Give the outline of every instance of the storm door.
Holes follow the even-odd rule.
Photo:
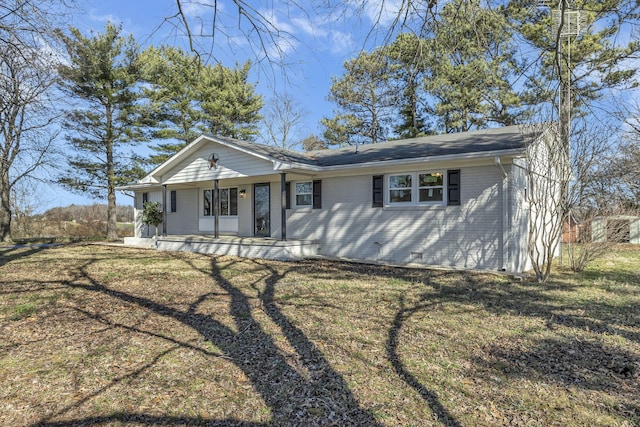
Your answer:
[[[270,183],[254,184],[254,235],[259,236],[270,236]]]

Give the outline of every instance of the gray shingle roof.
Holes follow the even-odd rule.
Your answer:
[[[365,163],[382,161],[432,157],[450,155],[458,155],[516,149],[524,149],[527,137],[535,137],[540,134],[541,130],[524,132],[521,126],[516,125],[499,128],[474,131],[462,133],[438,135],[391,141],[374,144],[365,144],[359,145],[356,154],[356,146],[351,146],[334,149],[320,150],[303,153],[256,143],[220,137],[212,137],[258,154],[286,162],[292,162],[322,167]]]

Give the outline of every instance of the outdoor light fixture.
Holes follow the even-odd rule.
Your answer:
[[[246,189],[243,188],[239,190],[239,194],[238,192],[240,198],[245,199],[246,197]]]
[[[211,153],[208,157],[208,165],[209,169],[216,169],[218,165],[219,156],[215,153]]]

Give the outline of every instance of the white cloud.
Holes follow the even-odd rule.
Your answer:
[[[354,44],[353,38],[351,34],[340,31],[332,31],[330,38],[330,52],[334,54],[344,54],[353,50]]]
[[[196,1],[185,1],[181,2],[182,12],[188,17],[195,18],[199,18],[207,14],[213,13],[213,12],[216,7],[218,12],[221,12],[223,8],[222,2],[215,3],[215,0],[198,0]]]
[[[364,4],[364,13],[373,23],[382,25],[384,26],[392,24],[403,7],[403,0],[377,0],[373,1],[369,1]]]
[[[113,23],[118,23],[123,21],[118,17],[112,14],[106,14],[98,15],[92,12],[90,12],[89,17],[90,20],[95,22],[104,23],[110,22]]]
[[[305,34],[317,38],[323,38],[327,37],[330,32],[323,28],[319,22],[313,22],[308,19],[304,18],[292,18],[292,22],[295,27],[300,30]]]
[[[281,60],[296,49],[299,44],[298,40],[296,38],[294,26],[290,23],[282,20],[276,16],[273,10],[261,10],[260,13],[265,21],[269,23],[272,29],[277,32],[268,40],[266,48],[266,52],[271,58]]]

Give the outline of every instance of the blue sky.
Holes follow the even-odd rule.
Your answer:
[[[382,23],[390,19],[392,13],[388,8],[396,2],[389,0],[369,1],[367,10],[358,11],[349,7],[331,10],[306,6],[306,11],[294,7],[284,8],[275,1],[246,1],[251,4],[256,4],[254,14],[260,14],[283,34],[271,43],[267,40],[264,47],[258,45],[255,33],[247,33],[247,20],[240,20],[240,29],[238,24],[237,7],[229,0],[217,0],[219,29],[215,35],[215,45],[211,52],[211,38],[196,38],[196,48],[202,53],[213,52],[212,58],[230,67],[249,59],[255,62],[251,81],[256,84],[257,90],[267,100],[275,93],[287,93],[297,99],[308,114],[305,127],[308,133],[321,133],[318,123],[321,118],[332,114],[332,105],[326,100],[331,82],[331,76],[341,76],[344,61],[354,57],[366,45],[375,44],[375,39],[370,38],[365,42],[373,20],[378,18],[382,9]],[[85,0],[85,13],[77,17],[74,25],[85,31],[93,30],[102,31],[107,20],[122,24],[123,31],[131,33],[142,46],[166,44],[188,47],[181,23],[172,17],[176,12],[175,0],[117,0],[113,1]],[[193,33],[210,33],[214,0],[183,1],[183,6]],[[269,55],[269,59],[264,58],[264,50]]]
[[[247,4],[256,4],[253,13],[264,18],[263,23],[281,31],[280,36],[260,46],[255,32],[251,32],[246,20],[238,20],[237,7],[229,0],[218,0],[218,29],[212,46],[211,37],[195,37],[197,50],[204,53],[212,53],[210,60],[229,66],[250,60],[255,64],[250,80],[256,87],[256,91],[268,101],[274,93],[291,95],[306,113],[300,139],[312,134],[320,135],[322,131],[318,123],[322,117],[332,115],[332,104],[326,100],[331,83],[331,76],[341,76],[343,61],[355,57],[364,47],[369,48],[377,43],[375,35],[369,32],[374,21],[384,25],[389,24],[395,15],[393,8],[398,0],[371,1],[363,8],[341,5],[334,9],[314,8],[309,4],[301,3],[306,10],[293,7],[285,8],[273,1],[247,1]],[[174,16],[177,10],[175,0],[85,0],[80,2],[69,24],[88,34],[92,31],[103,32],[107,20],[122,25],[123,32],[132,34],[141,47],[166,44],[188,48],[182,25]],[[182,1],[192,33],[209,35],[213,14],[213,0]],[[52,187],[45,190],[42,210],[57,206],[107,202],[72,194],[58,187]],[[131,204],[131,199],[118,193],[118,204]]]

